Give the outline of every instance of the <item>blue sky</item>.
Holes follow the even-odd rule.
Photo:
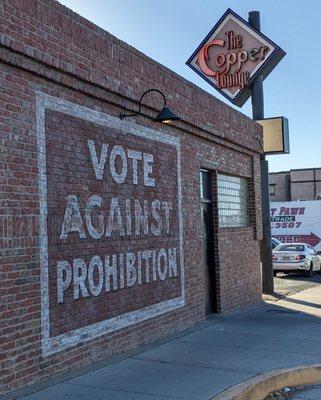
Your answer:
[[[282,116],[289,118],[291,155],[269,156],[270,171],[275,171],[299,168],[321,167],[321,103],[320,99],[321,89],[321,24],[320,20],[321,0],[311,0],[303,2],[298,0],[204,0],[198,1],[184,0],[59,0],[62,3],[106,30],[184,77],[230,105],[220,94],[185,65],[187,59],[229,6],[246,20],[249,11],[256,10],[261,11],[261,31],[288,52],[285,57],[264,83],[265,109],[265,117]],[[251,107],[250,100],[239,110],[251,117]]]

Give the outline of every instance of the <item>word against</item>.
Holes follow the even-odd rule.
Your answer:
[[[150,250],[140,251],[136,253],[131,252],[109,255],[102,257],[96,255],[92,257],[88,265],[83,259],[78,258],[73,260],[72,265],[67,260],[57,261],[57,303],[64,303],[64,294],[71,286],[73,293],[73,299],[77,300],[81,297],[85,298],[90,295],[98,296],[105,292],[109,292],[138,285],[147,284],[158,280],[163,281],[168,277],[177,277],[177,248],[172,248],[166,249],[162,248],[159,250]]]
[[[89,197],[82,212],[76,195],[69,195],[67,201],[60,237],[60,239],[67,239],[70,233],[77,233],[81,239],[86,239],[88,234],[94,239],[109,238],[118,233],[122,237],[135,237],[148,236],[150,232],[154,236],[159,236],[163,233],[170,234],[170,213],[172,209],[172,202],[160,201],[156,199],[150,202],[146,200],[142,201],[138,199],[126,199],[122,204],[117,197],[112,197],[110,203],[108,212],[104,216],[101,212],[98,216],[98,222],[94,227],[93,216],[94,208],[101,208],[103,201],[102,196],[94,195]]]

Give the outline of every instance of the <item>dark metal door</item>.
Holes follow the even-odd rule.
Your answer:
[[[203,257],[203,261],[205,289],[205,311],[207,315],[216,311],[216,289],[215,285],[214,242],[213,216],[213,212],[211,182],[211,175],[209,171],[201,170],[200,174],[201,192],[201,219],[202,237]]]

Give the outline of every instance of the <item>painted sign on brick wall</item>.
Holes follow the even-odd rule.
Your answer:
[[[37,93],[37,130],[39,151],[40,203],[41,286],[42,304],[42,347],[44,356],[104,334],[108,333],[175,309],[184,305],[183,239],[182,226],[180,158],[180,147],[178,138],[134,124],[82,106],[43,94]]]

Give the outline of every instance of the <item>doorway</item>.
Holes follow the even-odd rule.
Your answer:
[[[205,289],[205,311],[206,315],[216,312],[216,288],[215,271],[214,234],[213,217],[212,184],[212,175],[210,171],[204,170],[200,170],[200,191],[201,213],[202,248],[203,252],[203,262]]]

